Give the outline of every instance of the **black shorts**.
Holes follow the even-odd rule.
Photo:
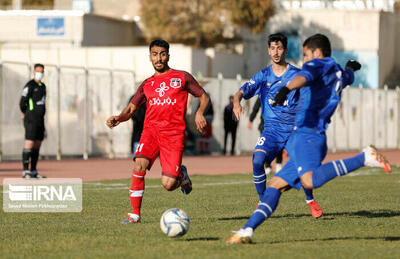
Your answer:
[[[25,120],[24,122],[25,132],[25,139],[28,140],[33,140],[33,141],[37,140],[41,141],[43,140],[45,135],[45,131],[44,122],[42,121]]]

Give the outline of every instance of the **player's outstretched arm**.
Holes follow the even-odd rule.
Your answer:
[[[112,128],[117,126],[122,122],[129,120],[137,109],[138,107],[132,103],[129,103],[127,107],[117,116],[111,116],[111,117],[107,119],[106,124],[108,127],[112,129]]]
[[[209,102],[209,96],[205,93],[204,93],[199,97],[198,97],[200,101],[200,104],[195,116],[195,120],[196,126],[200,133],[204,131],[203,130],[205,127],[207,123],[206,122],[204,115],[203,115],[205,111],[208,106]]]
[[[235,116],[235,117],[238,121],[243,113],[243,108],[240,103],[241,100],[243,96],[243,90],[239,90],[235,95],[234,97],[234,101],[233,112]]]

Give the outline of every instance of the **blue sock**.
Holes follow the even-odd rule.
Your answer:
[[[264,168],[264,163],[266,159],[266,153],[261,151],[257,151],[253,153],[253,174],[254,184],[260,200],[263,196],[264,192],[266,188],[266,176]]]
[[[305,188],[303,187],[304,192],[306,196],[306,201],[310,201],[314,200],[313,191]]]
[[[253,213],[247,222],[244,226],[243,229],[250,227],[254,230],[257,227],[269,217],[275,210],[278,204],[281,193],[279,190],[271,187],[267,187],[265,191],[260,203],[259,203],[257,208]]]
[[[313,172],[312,176],[313,188],[317,188],[336,177],[345,175],[351,172],[364,166],[365,157],[364,152],[354,157],[347,159],[330,162],[326,163],[322,165]]]

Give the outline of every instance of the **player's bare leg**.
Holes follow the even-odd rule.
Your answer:
[[[181,171],[177,178],[173,178],[165,175],[162,175],[161,181],[164,188],[168,191],[172,191],[179,187],[181,187],[183,193],[185,194],[189,194],[192,190],[192,186],[191,181],[187,173],[187,169],[183,164],[181,167]]]
[[[145,185],[145,177],[146,171],[150,163],[148,159],[142,158],[136,158],[134,170],[132,174],[132,180],[131,185],[129,190],[130,196],[130,200],[132,208],[132,213],[126,213],[128,217],[127,219],[120,222],[126,224],[133,223],[139,223],[141,218],[140,213],[141,205],[144,193]]]

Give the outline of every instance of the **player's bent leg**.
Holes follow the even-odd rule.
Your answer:
[[[231,237],[226,241],[229,244],[248,243],[252,243],[252,236],[255,229],[270,216],[276,209],[282,192],[289,190],[291,188],[287,182],[281,178],[274,176],[269,183],[259,204],[257,208],[253,213],[245,225]]]
[[[267,156],[266,151],[260,149],[256,149],[253,154],[253,179],[256,190],[259,196],[260,201],[266,188],[266,174],[264,168],[264,164],[267,158]]]
[[[168,191],[172,191],[179,187],[179,185],[177,179],[166,175],[162,175],[161,180],[162,186]]]
[[[179,187],[181,187],[182,192],[187,195],[188,194],[192,191],[192,183],[187,172],[187,170],[186,166],[182,165],[179,173],[177,177],[175,177],[169,174],[163,174],[161,179],[163,187],[168,191],[172,191],[178,188]]]
[[[312,174],[313,176],[313,171],[308,171],[310,172],[307,172],[302,175],[301,175],[300,179],[302,184],[305,189],[312,190],[313,188],[313,183],[312,179],[313,181]]]

